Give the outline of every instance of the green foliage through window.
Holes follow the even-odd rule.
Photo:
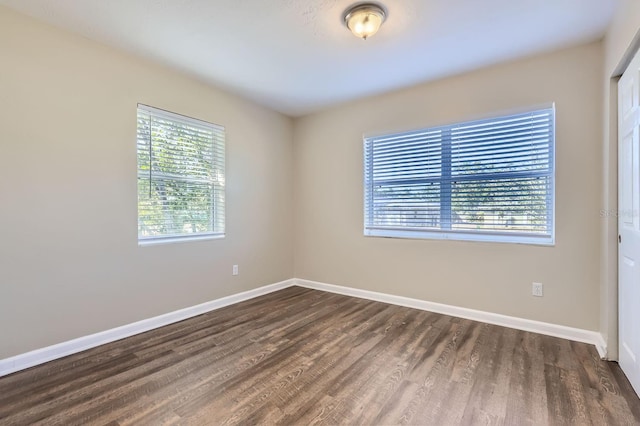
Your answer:
[[[365,231],[366,235],[452,238],[473,235],[486,237],[462,238],[507,241],[537,241],[547,244],[553,241],[554,131],[554,107],[530,112],[403,133],[364,138],[365,201]]]
[[[224,234],[225,134],[222,127],[139,104],[137,116],[138,199],[138,240]]]

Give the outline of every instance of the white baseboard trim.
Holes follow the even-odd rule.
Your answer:
[[[71,340],[4,359],[0,360],[0,377],[63,357],[151,330],[263,295],[296,285],[302,287],[413,308],[497,325],[566,339],[595,345],[600,356],[606,359],[607,345],[602,335],[597,332],[476,310],[388,294],[300,279],[290,279],[284,281],[225,297],[104,331]]]
[[[0,377],[41,364],[105,344],[180,321],[230,305],[283,289],[294,285],[294,280],[290,279],[277,283],[261,287],[182,309],[115,328],[71,340],[4,359],[0,360]]]
[[[443,304],[416,299],[359,289],[300,279],[295,279],[295,285],[308,288],[355,297],[418,309],[507,327],[590,344],[595,345],[601,358],[606,355],[606,343],[601,333],[597,332],[527,319]]]
[[[609,360],[608,347],[607,343],[604,337],[601,333],[597,333],[597,341],[595,344],[598,353],[603,360]]]

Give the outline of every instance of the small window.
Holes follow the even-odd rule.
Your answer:
[[[554,130],[555,112],[553,107],[524,113],[419,130],[411,132],[364,138],[364,234],[370,236],[471,240],[546,244],[554,244]]]
[[[143,105],[138,105],[137,116],[138,209],[138,239],[140,244],[153,242],[203,238],[222,237],[225,232],[225,133],[223,127]]]

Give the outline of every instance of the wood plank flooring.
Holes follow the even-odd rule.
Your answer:
[[[447,316],[307,289],[293,287],[0,378],[0,425],[112,425],[139,424],[230,425],[234,424],[297,425],[320,424],[409,425],[565,425],[640,425],[640,402],[616,363],[601,362],[593,346]]]

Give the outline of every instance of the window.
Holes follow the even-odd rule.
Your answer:
[[[554,129],[555,111],[552,107],[520,114],[431,128],[411,132],[364,138],[364,204],[365,210],[364,235],[392,237],[454,239],[549,244],[554,244]]]
[[[225,135],[223,127],[143,105],[138,105],[137,116],[138,209],[138,241],[144,243],[224,236],[225,228]]]

